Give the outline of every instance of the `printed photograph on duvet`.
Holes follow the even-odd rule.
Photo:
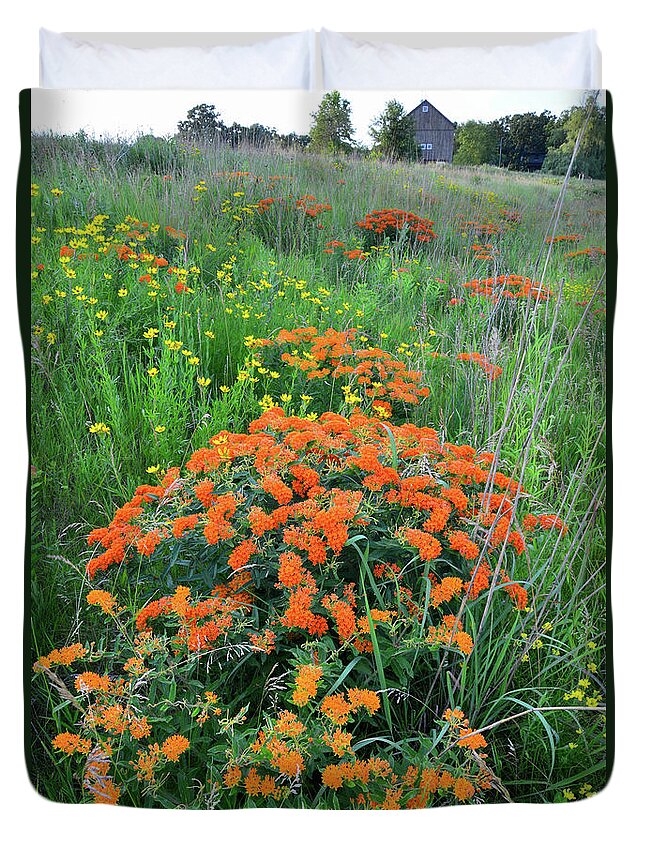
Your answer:
[[[19,184],[19,297],[24,346],[29,366],[30,500],[27,553],[26,761],[34,788],[49,801],[167,809],[418,809],[487,803],[567,803],[600,792],[611,770],[612,706],[606,507],[606,346],[615,295],[615,184],[608,95],[603,91],[262,92],[77,92],[33,90],[21,93],[23,151]]]

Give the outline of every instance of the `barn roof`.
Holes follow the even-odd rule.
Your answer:
[[[457,125],[449,119],[440,111],[426,99],[423,99],[419,104],[408,113],[406,117],[409,117],[425,104],[429,106],[443,119],[454,127]]]

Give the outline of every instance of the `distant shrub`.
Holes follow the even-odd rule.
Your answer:
[[[140,137],[126,149],[123,160],[126,167],[132,169],[147,170],[160,175],[175,174],[180,167],[181,163],[181,152],[176,140],[160,138],[150,135]]]

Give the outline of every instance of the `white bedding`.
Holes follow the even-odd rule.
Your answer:
[[[352,38],[323,28],[318,35],[312,30],[280,36],[256,34],[254,42],[235,44],[235,34],[97,34],[69,35],[40,30],[40,83],[43,88],[128,89],[344,89],[471,89],[600,88],[600,58],[594,30],[566,35],[551,34],[525,44],[531,33],[411,34],[393,34],[384,41],[381,33]]]

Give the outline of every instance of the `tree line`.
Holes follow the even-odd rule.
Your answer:
[[[606,110],[590,98],[585,105],[573,107],[557,116],[547,111],[516,114],[486,122],[471,120],[456,126],[453,162],[458,165],[493,165],[519,171],[540,170],[563,175],[568,168],[580,130],[585,129],[574,164],[574,172],[593,178],[605,178],[606,136]],[[318,108],[313,114],[310,134],[280,134],[274,129],[256,123],[248,127],[235,123],[227,127],[213,105],[202,104],[189,110],[186,120],[178,123],[179,136],[208,143],[218,142],[236,146],[244,142],[259,146],[271,143],[339,155],[344,154],[413,161],[421,157],[416,140],[414,119],[397,100],[389,100],[380,114],[374,118],[369,128],[371,147],[356,142],[350,103],[337,90],[324,95]]]
[[[247,126],[234,122],[229,127],[225,124],[219,112],[213,104],[200,104],[190,109],[185,120],[178,122],[178,135],[191,143],[202,144],[225,144],[235,147],[245,143],[260,147],[270,144],[276,144],[288,147],[308,147],[311,141],[310,136],[293,133],[281,134],[275,129],[258,123]]]
[[[591,97],[585,105],[573,107],[556,116],[549,112],[516,114],[489,122],[469,121],[456,127],[454,163],[460,165],[474,165],[489,164],[516,170],[530,170],[538,168],[550,173],[565,174],[569,166],[579,132],[584,129],[573,167],[575,172],[593,178],[604,178],[606,162],[606,108],[598,106]]]

